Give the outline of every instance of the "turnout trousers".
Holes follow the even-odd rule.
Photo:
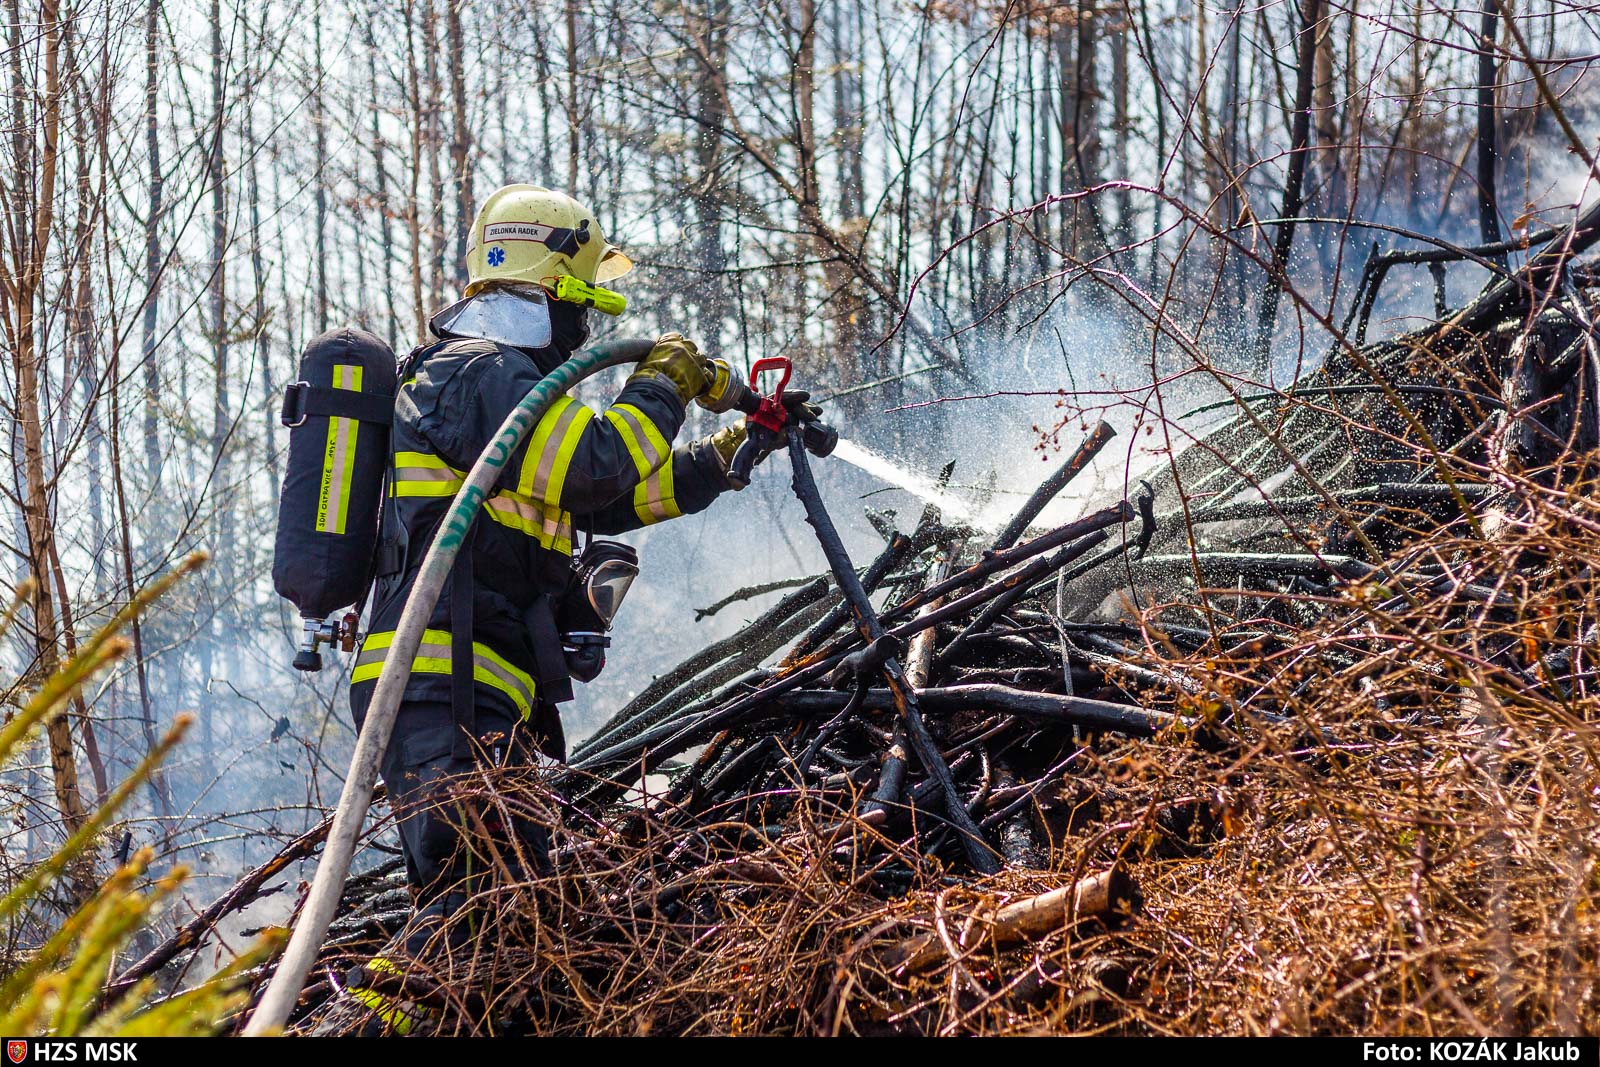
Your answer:
[[[474,893],[484,888],[485,864],[474,859],[464,834],[485,832],[499,839],[499,852],[507,863],[516,864],[518,851],[537,867],[534,871],[512,870],[516,878],[531,877],[548,867],[548,829],[523,817],[506,818],[474,774],[490,767],[508,770],[531,765],[537,746],[527,723],[498,708],[480,705],[476,711],[472,754],[463,758],[454,742],[457,729],[449,701],[407,701],[400,705],[394,730],[380,766],[392,809],[396,814],[408,881],[414,893],[415,910],[402,938],[405,954],[420,958],[443,924]],[[457,924],[451,935],[452,944],[465,938],[467,924]],[[510,847],[513,837],[521,848]]]

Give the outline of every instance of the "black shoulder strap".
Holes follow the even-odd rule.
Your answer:
[[[452,718],[455,725],[452,756],[457,759],[471,759],[476,735],[474,660],[473,533],[476,527],[474,523],[464,538],[454,561],[450,575],[451,685]]]
[[[552,600],[547,593],[536,597],[524,619],[529,629],[536,666],[540,702],[554,705],[571,701],[574,695],[563,652],[563,646]]]
[[[403,549],[388,536],[392,503],[390,493],[394,472],[392,436],[386,449],[388,454],[378,489],[379,497],[378,520],[373,555],[369,561],[366,582],[354,609],[358,614],[369,610],[368,602],[379,579],[395,574],[403,565]],[[386,397],[388,416],[381,424],[392,426],[397,397]],[[369,619],[376,617],[380,606],[375,603],[370,606]]]
[[[387,490],[394,480],[394,445],[391,437],[388,460],[385,470],[385,483],[380,514],[380,522],[375,564],[375,578],[384,578],[403,573],[408,567],[411,538],[398,521],[398,515],[394,513],[395,501]],[[391,407],[391,418],[400,398],[399,392],[433,344],[415,346],[407,355],[398,360],[396,370],[397,392]]]
[[[385,540],[386,517],[389,511],[388,494],[393,464],[386,464],[379,488],[379,511],[374,551],[368,565],[368,571],[362,592],[355,604],[354,610],[357,614],[367,610],[369,598],[378,579],[392,572],[385,569],[389,562],[388,556],[392,554]],[[374,604],[369,618],[377,615],[377,608]]]
[[[469,526],[453,563],[449,577],[451,652],[451,704],[453,725],[452,758],[472,759],[476,740],[476,703],[474,669],[474,545],[476,525],[474,520]],[[405,546],[395,545],[390,550],[393,559],[380,559],[380,566],[392,567],[394,572],[408,570],[412,543],[431,545],[441,523],[448,514],[448,506],[438,520],[429,525],[422,538],[414,538],[408,530]],[[402,388],[419,366],[450,343],[448,338],[417,346],[399,362],[397,374]]]
[[[403,386],[407,379],[413,375],[418,364],[424,361],[428,352],[438,346],[440,342],[436,341],[425,344],[419,344],[397,362],[397,386]]]

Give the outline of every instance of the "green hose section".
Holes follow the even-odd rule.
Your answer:
[[[552,403],[583,379],[603,369],[641,361],[654,345],[646,339],[621,339],[597,344],[572,357],[538,382],[509,413],[456,494],[423,561],[404,608],[360,732],[315,878],[278,968],[244,1030],[245,1037],[279,1034],[295,1005],[334,917],[418,646],[457,555],[488,492]]]

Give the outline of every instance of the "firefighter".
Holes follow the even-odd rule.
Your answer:
[[[398,825],[416,911],[403,936],[405,955],[419,958],[471,889],[460,846],[461,800],[443,801],[445,780],[484,765],[525,766],[538,751],[560,761],[566,753],[557,705],[571,698],[573,676],[587,681],[597,666],[562,633],[563,601],[573,595],[576,553],[594,536],[616,534],[703,510],[731,486],[725,475],[744,434],[743,420],[700,440],[673,447],[691,401],[718,411],[712,385],[729,371],[676,332],[661,337],[610,406],[599,413],[564,395],[549,408],[485,501],[419,647],[381,769]],[[564,193],[521,184],[500,188],[485,201],[471,227],[465,296],[430,320],[433,337],[404,364],[391,433],[391,492],[386,505],[371,623],[352,675],[352,706],[360,727],[412,583],[454,494],[507,415],[534,385],[587,341],[589,307],[600,286],[628,272],[632,262],[606,239],[593,212]],[[380,958],[352,978],[351,989],[390,1029],[410,1031],[422,1009],[376,990],[383,972],[397,973],[404,963]],[[538,825],[495,827],[490,804],[481,806],[479,821],[521,839],[523,853],[543,862],[547,833]],[[634,573],[625,562],[605,569],[623,584],[608,591],[612,608]],[[571,288],[590,296],[582,303],[557,298]]]

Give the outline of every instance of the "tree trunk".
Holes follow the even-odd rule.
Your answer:
[[[577,49],[578,17],[576,0],[566,0],[565,9],[566,26],[565,55],[567,70],[566,116],[569,136],[569,155],[566,176],[566,191],[570,194],[577,194],[580,154],[580,133],[581,127],[578,116]]]
[[[1229,16],[1224,114],[1222,118],[1221,156],[1226,182],[1221,201],[1224,227],[1238,225],[1242,217],[1244,200],[1241,194],[1240,155],[1242,122],[1248,136],[1248,124],[1243,114],[1241,86],[1242,68],[1244,3],[1240,0]],[[1224,315],[1230,324],[1242,320],[1246,297],[1245,258],[1226,242],[1217,242],[1226,279],[1220,295]]]
[[[75,96],[73,135],[76,164],[75,196],[76,202],[68,284],[73,290],[67,304],[68,335],[64,349],[67,356],[60,416],[65,423],[70,411],[69,399],[75,384],[82,387],[86,442],[88,447],[88,501],[93,544],[103,544],[104,521],[100,474],[104,466],[99,428],[93,288],[93,240],[103,200],[93,186],[91,161],[99,140],[90,128],[97,125],[81,82]],[[72,698],[98,802],[104,801],[109,789],[106,769],[89,709],[80,689]],[[52,540],[50,566],[59,604],[64,650],[69,658],[77,654],[73,612],[57,545]],[[103,556],[96,552],[93,562],[97,595],[106,588]],[[68,69],[77,69],[70,26],[64,35]],[[56,439],[65,440],[67,435],[61,432]]]
[[[534,52],[540,134],[539,149],[534,155],[539,167],[537,174],[539,182],[547,186],[554,185],[556,171],[554,141],[551,124],[552,98],[559,99],[559,94],[552,92],[554,75],[546,35],[538,18],[539,8],[530,8],[526,14],[533,23]]]
[[[392,348],[400,348],[397,333],[398,321],[393,280],[393,264],[394,252],[392,214],[388,185],[386,145],[382,134],[375,23],[376,13],[371,13],[367,22],[368,72],[370,95],[370,146],[374,173],[376,205],[380,223],[380,271],[386,316],[386,327],[383,334]]]
[[[122,450],[121,420],[120,349],[113,347],[108,385],[111,405],[111,464],[112,484],[119,531],[122,588],[127,600],[131,600],[137,589],[132,559],[132,542]],[[130,622],[134,664],[140,711],[139,721],[146,751],[152,750],[157,745],[143,636],[143,621],[136,615]],[[151,777],[149,784],[156,810],[165,818],[170,818],[174,811],[164,772],[158,769]]]
[[[722,216],[727,194],[723,182],[725,119],[723,98],[709,78],[697,79],[694,147],[697,176],[691,188],[696,225],[695,256],[700,273],[693,286],[692,305],[696,310],[698,333],[716,351],[727,309],[724,273],[728,263],[723,238]],[[695,27],[713,65],[723,67],[727,64],[729,0],[705,0],[701,25]]]
[[[1195,99],[1193,108],[1197,145],[1207,193],[1208,217],[1213,225],[1227,224],[1218,217],[1225,180],[1217,159],[1210,104],[1212,97],[1212,57],[1209,39],[1209,13],[1204,0],[1199,0],[1193,8],[1194,30],[1193,72]]]
[[[816,164],[817,151],[814,116],[816,15],[814,0],[798,0],[793,9],[794,21],[786,27],[795,41],[789,76],[793,104],[791,145],[795,154],[794,173],[801,214],[820,215],[819,181]],[[847,385],[855,380],[846,361],[842,359],[843,345],[835,345],[834,364],[842,385]],[[810,250],[808,241],[796,250],[796,260],[803,260]],[[801,301],[810,300],[809,287],[802,282],[799,295]],[[801,267],[802,280],[805,273]]]
[[[261,77],[259,71],[250,79],[244,115],[245,150],[248,161],[246,172],[246,192],[250,221],[250,260],[253,291],[252,326],[255,359],[259,368],[263,399],[271,400],[276,383],[272,373],[266,290],[268,278],[262,247],[262,225],[258,165],[261,147],[256,138],[254,114]],[[262,405],[262,421],[267,456],[277,456],[276,440],[279,418],[271,402]],[[267,464],[272,500],[278,497],[281,484],[277,464]],[[263,4],[259,37],[264,37],[267,30],[267,9]]]
[[[1113,67],[1113,107],[1114,137],[1112,166],[1115,180],[1126,182],[1132,179],[1130,158],[1131,121],[1129,107],[1129,40],[1130,28],[1127,20],[1119,17],[1119,23],[1111,40]],[[1115,243],[1120,246],[1130,244],[1134,238],[1132,189],[1122,188],[1116,194],[1117,216]]]
[[[226,257],[228,229],[224,140],[227,113],[224,72],[228,56],[223,47],[221,1],[212,0],[210,9],[211,27],[211,83],[214,123],[208,159],[211,204],[210,297],[210,326],[214,377],[211,436],[212,485],[218,486],[216,586],[228,597],[236,579],[234,517],[227,452],[231,404],[229,382],[229,334]],[[214,754],[214,712],[208,701],[201,709],[201,754],[203,781],[209,781]],[[207,651],[224,637],[215,631],[216,618],[208,619],[201,638]],[[319,290],[319,315],[326,314]],[[200,681],[203,688],[210,676],[208,671]],[[314,35],[320,43],[320,27]]]
[[[796,154],[795,172],[802,226],[823,217],[818,168],[818,147],[815,122],[817,12],[814,0],[799,0],[791,28],[796,42],[791,77],[795,107],[792,144]],[[800,249],[798,259],[817,251],[825,261],[823,298],[828,301],[826,313],[833,328],[832,362],[839,387],[846,388],[862,379],[861,301],[850,269],[839,261],[820,232],[814,232],[808,247]],[[849,226],[834,230],[835,236],[848,242],[860,254],[860,228]]]
[[[426,84],[425,125],[425,147],[428,170],[430,210],[428,227],[431,258],[428,282],[428,314],[445,303],[445,272],[446,250],[452,243],[447,238],[445,230],[445,182],[440,156],[442,144],[442,86],[439,75],[437,14],[434,0],[424,0],[423,17],[423,71]]]
[[[1093,0],[1078,0],[1074,33],[1060,35],[1058,47],[1062,96],[1060,139],[1062,152],[1060,188],[1063,193],[1088,188],[1100,182],[1099,92],[1096,56],[1099,19]],[[1080,260],[1088,260],[1105,249],[1098,205],[1092,197],[1075,203],[1066,237],[1069,254]]]
[[[142,408],[144,457],[147,479],[153,486],[158,481],[161,467],[158,416],[162,386],[156,354],[159,303],[163,270],[159,232],[163,208],[164,176],[162,171],[159,120],[159,33],[161,0],[149,0],[145,29],[145,118],[146,150],[150,179],[147,211],[144,222],[146,287],[142,316],[142,363],[146,396]]]
[[[1483,0],[1478,48],[1478,79],[1476,104],[1477,134],[1477,178],[1480,236],[1483,244],[1495,244],[1502,240],[1497,204],[1498,116],[1496,97],[1497,86],[1496,39],[1498,0]],[[1508,263],[1505,252],[1490,257],[1502,268]]]
[[[1324,214],[1341,215],[1346,209],[1346,196],[1341,165],[1341,154],[1338,149],[1342,136],[1335,100],[1334,33],[1335,19],[1325,12],[1315,31],[1313,107],[1317,144],[1321,150],[1317,155],[1318,171],[1323,179],[1320,202],[1325,206]]]
[[[311,106],[316,170],[314,188],[315,220],[315,322],[318,333],[328,330],[329,323],[329,298],[327,272],[327,227],[328,199],[325,167],[327,158],[326,113],[323,82],[325,74],[322,47],[321,5],[316,3],[312,9],[314,62]]]
[[[20,171],[34,180],[14,183],[12,202],[14,244],[9,283],[11,294],[7,327],[16,380],[16,417],[21,425],[23,443],[24,518],[27,567],[36,580],[31,601],[39,680],[53,674],[60,665],[57,617],[52,588],[50,559],[54,556],[53,495],[45,467],[40,378],[44,356],[37,351],[36,309],[51,253],[61,119],[62,80],[60,62],[62,31],[59,0],[41,0],[37,36],[42,69],[40,82],[23,81],[20,69],[20,42],[13,40],[13,110],[10,118]],[[85,819],[69,716],[55,716],[46,730],[57,807],[69,834],[81,827]],[[12,0],[8,12],[20,29],[18,5]],[[40,142],[36,162],[32,150],[36,131]],[[37,112],[30,105],[37,95]]]
[[[416,51],[416,29],[413,3],[408,0],[405,7],[406,29],[406,72],[411,121],[410,127],[411,147],[408,170],[407,208],[406,217],[409,241],[413,323],[413,336],[419,340],[425,336],[427,318],[424,295],[420,192],[425,121]]]
[[[452,103],[452,138],[450,144],[455,196],[456,230],[454,275],[457,289],[464,289],[467,281],[466,260],[468,233],[473,217],[474,192],[471,153],[473,142],[468,116],[463,49],[463,32],[461,18],[461,0],[446,0],[446,30],[449,75]]]
[[[1313,83],[1316,30],[1321,18],[1321,0],[1301,0],[1301,14],[1297,54],[1297,79],[1294,109],[1291,121],[1291,145],[1280,218],[1272,257],[1272,274],[1260,304],[1257,323],[1253,372],[1259,382],[1268,382],[1271,366],[1271,349],[1277,309],[1286,275],[1296,225],[1292,220],[1299,215],[1303,201],[1303,184],[1310,125],[1310,111]]]

